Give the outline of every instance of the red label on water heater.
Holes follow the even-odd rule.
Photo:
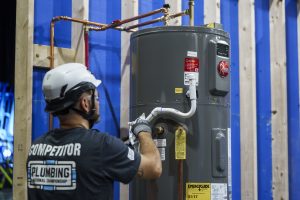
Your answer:
[[[187,57],[189,58],[185,58],[185,62],[184,69],[185,72],[198,72],[199,70],[199,59],[197,58],[193,58]]]

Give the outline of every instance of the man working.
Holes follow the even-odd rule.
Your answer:
[[[95,122],[99,119],[99,110],[98,93],[96,88],[100,85],[101,81],[96,79],[86,68],[85,66],[77,63],[69,63],[57,67],[47,72],[43,81],[43,91],[46,102],[46,111],[51,113],[59,118],[61,128],[52,130],[42,136],[34,141],[30,149],[27,163],[28,185],[28,194],[29,200],[66,200],[70,199],[75,200],[109,200],[113,199],[113,181],[116,180],[124,183],[128,183],[137,175],[142,178],[151,179],[155,179],[160,177],[162,170],[160,156],[151,136],[151,128],[146,120],[137,119],[132,127],[132,131],[140,141],[140,154],[128,147],[119,139],[91,128]]]

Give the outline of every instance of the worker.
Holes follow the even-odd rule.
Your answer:
[[[45,112],[46,111],[58,117],[60,124],[58,129],[51,130],[34,141],[29,151],[27,163],[28,185],[28,200],[109,200],[113,199],[113,181],[119,181],[127,184],[136,176],[147,179],[155,179],[159,178],[162,172],[161,162],[159,153],[152,139],[151,132],[151,128],[148,122],[141,118],[136,119],[132,126],[132,132],[139,139],[140,145],[140,154],[126,145],[119,139],[108,134],[102,133],[97,130],[92,128],[99,118],[99,98],[97,88],[101,83],[101,80],[97,80],[84,65],[77,63],[68,63],[57,67],[47,72],[44,77],[42,86],[46,104]]]

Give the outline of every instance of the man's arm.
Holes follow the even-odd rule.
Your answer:
[[[140,148],[141,160],[137,174],[140,178],[150,179],[154,179],[159,178],[162,172],[162,168],[160,156],[159,152],[156,146],[153,141],[151,134],[151,128],[147,120],[139,119],[138,119],[132,128],[133,132],[139,140],[140,144]]]
[[[141,178],[150,179],[154,179],[159,178],[162,172],[162,168],[160,156],[159,152],[156,146],[153,141],[151,134],[152,133],[146,132],[140,132],[138,136],[139,138],[140,144],[140,148],[141,160],[137,175]]]

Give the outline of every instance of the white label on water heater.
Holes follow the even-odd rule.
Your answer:
[[[157,148],[158,147],[166,147],[167,146],[166,143],[166,139],[153,139],[153,141]]]
[[[164,161],[165,159],[165,148],[158,148],[159,154],[160,152],[161,161]]]
[[[225,200],[229,199],[227,197],[227,184],[225,183],[211,183],[211,200]]]
[[[197,52],[193,51],[187,51],[187,56],[190,57],[197,57]]]
[[[185,72],[184,75],[184,85],[188,86],[189,84],[189,79],[188,78],[190,74],[193,74],[196,78],[196,86],[198,86],[199,78],[199,73],[197,72]]]

